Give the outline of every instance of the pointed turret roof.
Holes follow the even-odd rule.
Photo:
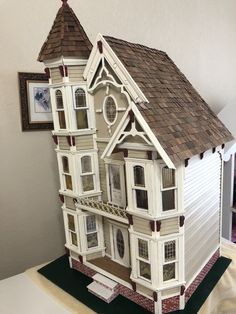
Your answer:
[[[74,57],[82,59],[88,59],[92,48],[92,45],[79,21],[75,14],[68,4],[66,0],[64,0],[62,6],[59,10],[56,17],[50,32],[45,42],[42,47],[38,57],[38,61],[42,62],[42,61],[54,59],[60,57]]]

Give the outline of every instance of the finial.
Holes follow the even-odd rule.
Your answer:
[[[63,3],[63,5],[66,5],[68,1],[69,0],[61,0]]]

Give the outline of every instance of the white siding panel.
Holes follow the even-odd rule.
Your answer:
[[[60,136],[58,137],[59,149],[64,150],[70,150],[70,145],[69,145],[66,137]]]
[[[161,236],[171,234],[180,232],[179,231],[179,218],[177,217],[173,218],[167,219],[161,221],[161,227],[160,234]]]
[[[184,204],[186,213],[185,228],[185,271],[187,284],[190,283],[195,275],[199,272],[202,265],[206,264],[210,256],[219,244],[220,224],[220,212],[221,166],[221,159],[219,153],[214,154],[210,151],[204,154],[204,158],[202,160],[197,156],[191,159],[188,166],[185,169],[184,194]]]

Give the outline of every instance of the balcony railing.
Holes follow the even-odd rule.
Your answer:
[[[103,215],[103,214],[102,213],[115,216],[121,218],[118,220],[125,220],[126,223],[127,219],[127,218],[125,209],[121,207],[108,203],[104,203],[103,201],[95,200],[91,198],[78,198],[76,204],[81,208],[87,210],[99,210],[101,215]],[[104,216],[108,216],[106,215],[104,215]]]

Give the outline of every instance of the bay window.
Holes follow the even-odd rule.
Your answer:
[[[167,282],[168,281],[177,279],[177,267],[178,263],[177,256],[178,258],[177,251],[177,240],[170,240],[172,241],[168,241],[164,242],[163,247],[163,282]]]
[[[87,245],[87,249],[89,249],[97,247],[99,243],[98,242],[98,237],[97,220],[95,215],[87,215],[89,216],[85,216],[85,226]]]
[[[82,193],[90,192],[95,190],[95,184],[94,179],[95,181],[94,165],[92,155],[85,155],[81,157],[80,161],[81,165],[80,164],[81,171],[81,175],[80,173],[81,179],[81,183]]]
[[[66,122],[64,106],[63,99],[63,95],[61,90],[59,89],[58,88],[55,92],[56,108],[56,112],[57,112],[59,128],[62,129],[66,129]]]
[[[73,190],[72,177],[70,173],[70,171],[69,160],[67,156],[62,156],[61,159],[62,167],[63,189],[66,190]]]
[[[176,176],[175,171],[174,169],[170,169],[167,167],[163,167],[161,172],[162,182],[161,186],[162,204],[162,211],[167,212],[165,211],[175,210],[176,208],[177,187],[176,186]]]
[[[76,230],[75,220],[75,216],[71,214],[67,214],[67,223],[69,235],[69,244],[71,245],[78,246],[78,242]]]
[[[138,238],[137,241],[137,252],[138,252],[136,260],[137,260],[138,277],[139,277],[146,280],[151,281],[151,269],[150,260],[149,245],[148,241],[140,238]]]
[[[74,88],[73,93],[74,91],[74,107],[76,119],[76,125],[77,129],[88,129],[89,125],[88,120],[88,107],[86,93],[84,89],[79,87],[80,88]]]
[[[133,170],[134,182],[134,191],[135,197],[136,207],[141,209],[148,210],[148,194],[147,189],[145,183],[145,171],[143,166],[141,166],[137,165],[139,166],[134,166]]]

